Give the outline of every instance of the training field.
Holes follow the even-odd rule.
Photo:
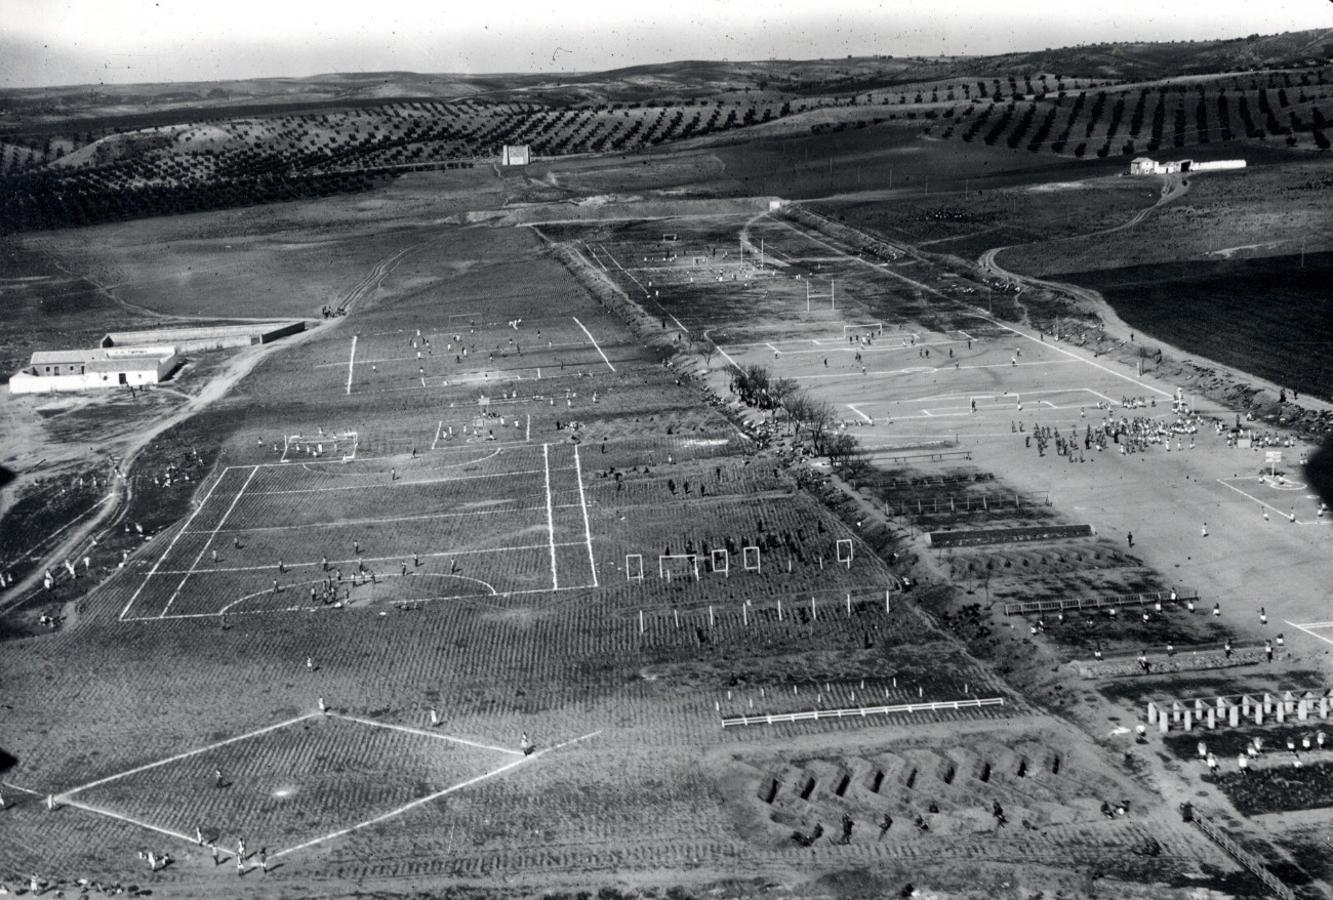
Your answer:
[[[204,494],[204,501],[171,537],[121,612],[121,619],[209,616],[231,613],[320,608],[328,602],[311,602],[312,590],[331,581],[338,588],[335,600],[349,604],[505,595],[597,586],[579,448],[563,444],[523,444],[494,447],[478,445],[432,451],[405,459],[281,463],[225,468]]]
[[[218,896],[237,883],[233,864],[215,869],[195,830],[229,858],[238,839],[266,851],[274,871],[242,883],[261,893],[490,889],[581,890],[603,876],[668,886],[814,870],[884,872],[884,896],[944,864],[1007,877],[1016,863],[1060,874],[1114,856],[1126,874],[1179,881],[1204,866],[1232,866],[1129,770],[1013,689],[1006,669],[981,658],[1000,640],[985,624],[1005,603],[1164,590],[1168,581],[1119,539],[1144,487],[1128,477],[1183,462],[1110,456],[1078,465],[1035,455],[1016,426],[1077,429],[1134,396],[1144,418],[1170,415],[1168,390],[1079,351],[1077,338],[1009,326],[966,304],[947,303],[924,266],[867,264],[773,216],[543,228],[565,256],[525,229],[453,227],[376,266],[366,308],[267,359],[183,443],[216,441],[215,460],[169,527],[145,536],[113,576],[73,607],[78,623],[27,643],[13,658],[13,753],[0,872],[29,870],[55,858],[64,871],[133,879],[166,896]],[[833,429],[857,436],[871,465],[856,473],[804,457],[779,414],[742,406],[727,391],[730,372],[761,364],[834,407]],[[1063,647],[1171,636],[1183,645],[1216,636],[1175,613],[1136,631],[1092,620]],[[1023,544],[932,545],[928,533],[1028,529],[1057,535]],[[177,861],[154,874],[135,867],[135,849],[168,847]],[[1150,546],[1178,522],[1132,524]],[[1260,488],[1207,481],[1240,504]],[[1296,620],[1320,637],[1329,617],[1303,610]],[[707,361],[690,349],[705,332],[718,349]],[[1123,798],[1133,814],[1107,817],[1102,802]],[[1001,801],[1015,826],[1001,831],[991,809]],[[857,825],[844,842],[833,832],[845,814]]]

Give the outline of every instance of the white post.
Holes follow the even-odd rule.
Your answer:
[[[831,280],[830,284],[831,290],[831,309],[836,311],[836,292],[835,281]]]
[[[851,615],[851,610],[850,591],[846,595],[846,609],[849,619]]]
[[[713,607],[711,604],[709,607],[709,621],[710,629],[714,627],[714,612]]]
[[[742,605],[743,617],[743,625],[748,626],[748,609],[747,605],[743,603]]]
[[[815,599],[812,595],[811,600],[811,607],[812,621],[817,620],[817,612],[815,603]]]
[[[639,618],[640,632],[642,635],[645,631],[644,613],[641,609],[639,612]]]
[[[889,589],[885,589],[885,610],[886,614],[890,614],[890,593]]]
[[[778,617],[779,621],[782,621],[783,617],[782,602],[779,596],[777,605],[778,613]]]

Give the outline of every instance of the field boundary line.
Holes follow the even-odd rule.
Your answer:
[[[554,527],[549,464],[549,444],[543,443],[543,454],[545,477],[546,507],[548,530],[548,541],[553,589],[559,589],[556,558],[557,558],[554,534]]]
[[[1171,398],[1171,393],[1150,385],[1124,373],[1118,372],[1091,359],[1081,356],[1054,343],[1048,343],[981,313],[972,313],[971,315],[989,322],[994,325],[1042,346],[1052,349],[1070,358],[1092,366],[1102,371],[1166,398]]]
[[[441,419],[437,425],[437,429],[430,448],[433,452],[435,450],[441,435],[443,426],[443,420]]]
[[[1218,483],[1276,513],[1284,519],[1288,518],[1289,514],[1266,502],[1231,484],[1226,479],[1218,478]],[[1296,524],[1308,524],[1295,519],[1290,519],[1291,523]]]
[[[849,403],[845,405],[853,412],[866,422],[872,424],[873,424],[873,419],[862,411],[854,404]]]
[[[589,564],[593,579],[593,587],[599,587],[598,577],[592,541],[580,459],[579,446],[575,445],[574,449],[575,465],[579,491],[580,505],[582,513]]]
[[[614,254],[607,250],[604,243],[600,245],[602,251],[631,281],[643,291],[645,298],[651,297],[651,295],[640,281],[618,261]]]
[[[156,561],[133,594],[120,614],[119,619],[123,620],[148,582],[157,572],[165,558],[170,554],[176,543],[186,531],[191,523],[207,504],[217,486],[233,468],[229,465],[219,475],[217,479],[211,486],[199,505],[186,520],[184,526],[175,534],[164,552]]]
[[[213,529],[188,570],[170,596],[159,618],[164,618],[191,575],[195,572],[201,559],[235,508],[253,478],[258,471],[257,467],[252,467],[250,473],[217,524]]]
[[[378,721],[348,714],[328,713],[327,717],[338,718],[368,726],[382,728],[451,742],[514,756],[524,756],[521,751],[482,743],[414,727]]]
[[[574,322],[582,329],[606,364],[612,372],[617,372],[614,366],[609,360],[596,340],[586,326],[576,317],[571,316]]]
[[[339,830],[278,851],[269,855],[269,859],[275,859],[349,834],[362,829],[388,820],[420,806],[430,803],[440,798],[505,773],[527,762],[536,760],[547,754],[601,734],[599,730],[516,759],[497,768],[412,801],[387,812]]]
[[[319,712],[312,712],[288,719],[281,722],[266,726],[192,750],[188,751],[96,780],[54,795],[58,802],[67,802],[69,797],[101,785],[165,765],[270,732],[284,728],[308,719],[320,716]]]
[[[350,395],[352,386],[356,351],[357,336],[353,335],[351,343],[351,349],[348,366],[348,374],[345,394]]]
[[[154,825],[133,817],[71,799],[65,798],[57,801],[67,806],[127,823],[170,837],[178,839],[191,845],[196,843],[193,837],[159,826]]]
[[[1300,630],[1308,635],[1333,646],[1333,640],[1317,633],[1305,625],[1298,624],[1288,620],[1283,620],[1289,625]],[[1313,624],[1333,624],[1333,623],[1310,623]]]

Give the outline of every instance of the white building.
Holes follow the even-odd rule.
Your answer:
[[[9,385],[11,394],[50,393],[154,384],[164,380],[177,365],[175,347],[158,345],[57,351],[41,351],[33,353],[29,366],[10,376]]]
[[[1129,175],[1154,175],[1244,169],[1247,161],[1241,159],[1206,161],[1183,160],[1159,162],[1147,157],[1138,157],[1131,161]]]
[[[501,157],[501,166],[527,166],[531,161],[530,145],[509,145],[503,145]]]

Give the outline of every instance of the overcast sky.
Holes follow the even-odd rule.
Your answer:
[[[0,87],[108,83],[213,80],[379,70],[456,73],[593,70],[682,59],[810,58],[861,55],[983,54],[1104,41],[1201,39],[1314,28],[1333,28],[1333,4],[1326,0],[1206,0],[1196,3],[1137,0],[813,0],[802,2],[739,0],[641,0],[549,2],[515,0],[493,3],[457,0],[353,2],[345,0],[0,0]]]

